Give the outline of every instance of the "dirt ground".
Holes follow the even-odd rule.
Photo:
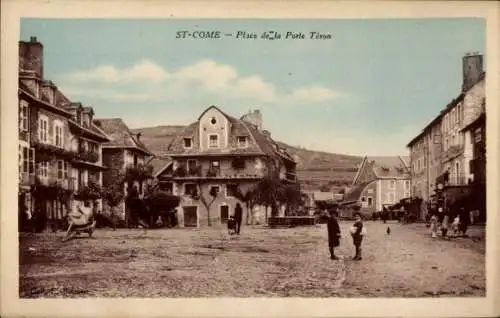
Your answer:
[[[228,236],[226,230],[213,228],[204,229],[120,230],[97,230],[91,239],[85,235],[67,242],[61,242],[62,233],[20,234],[20,298],[55,297],[283,297],[287,296],[308,297],[404,297],[485,296],[485,253],[484,230],[472,228],[471,237],[452,240],[432,239],[423,225],[418,224],[402,225],[394,223],[366,222],[367,232],[363,247],[363,261],[351,261],[354,251],[348,231],[350,223],[341,223],[343,237],[337,253],[342,258],[337,261],[329,260],[326,225],[285,229],[276,229],[243,227],[241,236]],[[391,227],[391,235],[386,234],[387,225]]]

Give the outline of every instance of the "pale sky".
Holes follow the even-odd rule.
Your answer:
[[[485,52],[485,22],[481,19],[448,19],[320,20],[254,20],[167,19],[157,20],[21,19],[21,41],[36,36],[44,45],[45,77],[55,82],[70,99],[93,107],[97,117],[122,117],[131,128],[161,125],[185,125],[195,121],[201,112],[211,105],[216,105],[229,114],[238,117],[250,109],[260,109],[264,118],[264,128],[270,130],[273,137],[288,144],[315,150],[357,155],[408,155],[406,144],[460,92],[462,78],[461,57],[468,52]],[[235,35],[239,30],[260,35],[263,31],[302,32],[307,36],[312,31],[332,34],[332,40],[291,39],[267,40],[224,37],[220,39],[176,39],[176,32],[183,30],[218,30]]]

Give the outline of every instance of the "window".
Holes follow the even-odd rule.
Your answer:
[[[237,184],[227,184],[226,187],[226,196],[229,197],[236,197],[236,196],[238,189],[238,188]]]
[[[212,117],[210,121],[211,124],[214,125],[218,122],[217,121],[215,117]]]
[[[408,190],[410,189],[410,181],[406,180],[405,183],[405,189]]]
[[[247,137],[245,136],[238,136],[237,139],[238,144],[238,148],[246,148],[247,146]]]
[[[133,161],[134,166],[137,166],[138,162],[138,157],[139,156],[135,155],[134,154]]]
[[[372,197],[368,197],[368,206],[372,206],[373,201],[372,203],[373,200]]]
[[[373,189],[368,189],[367,192],[369,194],[373,194]]]
[[[184,194],[187,195],[193,195],[197,194],[197,185],[193,183],[186,183],[184,186]]]
[[[68,172],[69,164],[66,162],[62,160],[59,160],[57,163],[57,178],[60,179],[67,179],[68,177]]]
[[[217,196],[219,194],[220,190],[220,186],[210,186],[209,190],[209,194],[212,196]]]
[[[38,168],[38,176],[43,179],[49,178],[48,177],[48,169],[49,171],[48,162],[46,161],[42,161],[44,162],[40,162]]]
[[[187,148],[191,148],[192,146],[192,139],[190,138],[184,138],[184,147]]]
[[[22,100],[20,102],[20,119],[19,117],[20,123],[19,123],[21,131],[28,131],[29,125],[29,111],[28,104],[26,101]]]
[[[482,138],[482,128],[480,127],[476,129],[475,128],[474,135],[474,142],[477,143],[481,142]]]
[[[361,201],[364,202],[366,201],[366,199],[363,195],[363,197],[361,197]]]
[[[39,118],[38,123],[38,137],[40,142],[47,143],[48,141],[48,117],[43,115],[42,114]]]
[[[218,135],[209,135],[209,148],[218,148]]]
[[[187,170],[188,174],[190,172],[194,172],[196,170],[197,166],[197,160],[195,159],[188,159],[187,162]]]
[[[62,122],[58,121],[54,121],[55,140],[55,144],[57,147],[64,148],[64,141],[63,126]]]
[[[387,195],[387,198],[389,199],[387,199],[389,203],[393,203],[395,200],[395,194],[393,192],[389,192]]]
[[[394,180],[390,180],[389,183],[389,189],[395,189],[396,181]]]

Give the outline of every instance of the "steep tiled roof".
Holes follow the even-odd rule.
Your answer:
[[[156,176],[164,170],[167,166],[173,162],[171,157],[162,157],[156,156],[152,158],[146,163],[153,167],[153,175]]]
[[[134,148],[139,150],[147,154],[152,154],[130,131],[128,127],[121,118],[113,118],[111,119],[94,119],[95,125],[103,131],[110,137],[111,141],[104,143],[102,147],[113,147]]]
[[[367,161],[372,164],[373,170],[377,177],[378,178],[402,178],[409,177],[409,172],[407,162],[405,162],[403,158],[398,156],[371,156],[367,157]]]
[[[240,119],[235,118],[226,114],[215,106],[211,106],[201,114],[197,121],[186,127],[172,142],[167,149],[165,153],[179,155],[195,155],[200,153],[199,148],[199,120],[209,109],[214,108],[223,114],[228,120],[230,124],[229,147],[225,149],[210,149],[203,152],[203,154],[251,154],[278,155],[294,163],[293,158],[283,150],[279,150],[277,144],[269,137],[257,129],[257,127]],[[248,142],[248,148],[237,148],[237,136],[248,136],[252,142]],[[184,138],[192,138],[193,147],[189,149],[185,149],[183,143]]]
[[[354,202],[358,201],[363,191],[370,183],[376,181],[374,180],[372,181],[363,183],[349,190],[344,196],[342,203],[347,203]]]

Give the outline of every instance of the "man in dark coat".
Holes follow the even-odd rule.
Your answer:
[[[336,257],[334,252],[334,248],[339,246],[340,244],[340,240],[341,234],[339,225],[337,219],[337,211],[335,210],[331,210],[328,214],[327,226],[329,247],[330,257],[333,261],[338,259],[338,257]]]
[[[236,234],[240,234],[241,225],[242,221],[242,215],[243,213],[241,205],[238,202],[235,208],[235,210],[234,216],[236,223]]]

